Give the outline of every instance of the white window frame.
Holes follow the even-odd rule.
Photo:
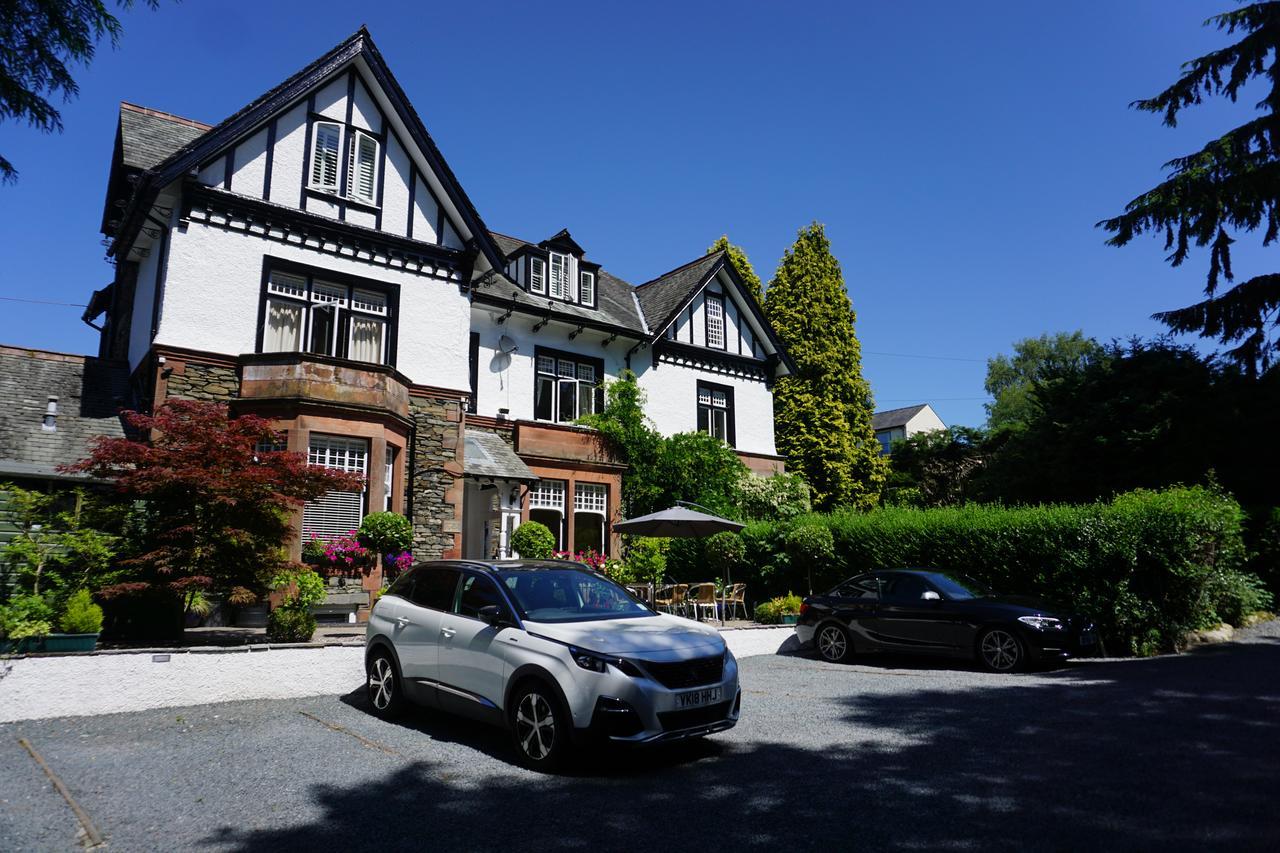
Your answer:
[[[557,542],[556,550],[561,550],[567,545],[564,541],[566,522],[566,481],[542,479],[529,489],[529,519],[534,520],[533,515],[534,511],[553,512],[558,516],[558,522],[551,531]]]
[[[705,332],[705,344],[708,348],[727,349],[727,336],[726,309],[724,299],[720,295],[708,293],[704,296]],[[718,335],[718,339],[713,339],[713,331]],[[713,316],[712,306],[716,308]]]
[[[346,359],[368,364],[386,364],[391,331],[390,294],[372,287],[335,283],[313,275],[274,270],[268,275],[264,312],[260,321],[263,325],[262,352],[293,351]],[[273,305],[298,306],[302,311],[302,326],[299,336],[300,347],[295,350],[268,350],[267,324]],[[380,323],[381,331],[376,361],[352,358],[356,319]],[[317,311],[328,311],[333,313],[333,329],[321,352],[312,348]],[[345,312],[346,316],[345,340],[340,342]]]
[[[535,354],[535,402],[534,419],[546,423],[571,423],[584,416],[597,413],[597,393],[604,379],[597,364],[591,361],[581,360],[544,352]],[[537,412],[537,390],[544,380],[550,380],[551,395],[551,419],[541,418]],[[567,419],[561,417],[560,405],[565,393],[572,393],[574,397],[574,417]]]
[[[570,255],[563,253],[549,252],[549,297],[569,302],[569,291]],[[559,262],[559,274],[557,274],[557,262]]]
[[[600,553],[608,553],[608,542],[605,531],[608,514],[608,486],[604,484],[579,482],[575,482],[573,507],[575,535],[576,539],[580,522],[579,515],[595,515],[599,517],[600,540]],[[573,545],[573,549],[577,550],[576,540]]]
[[[347,197],[362,204],[376,206],[377,198],[378,175],[380,166],[380,140],[370,133],[354,128],[351,133],[348,169]],[[367,196],[357,191],[357,169],[360,159],[360,147],[362,143],[372,144],[372,164],[369,193]]]
[[[584,305],[594,306],[596,301],[596,273],[589,271],[581,271],[579,277],[579,302]]]
[[[317,121],[313,124],[310,156],[312,161],[307,165],[308,171],[308,188],[322,192],[335,193],[339,192],[341,177],[342,154],[345,128],[341,122],[331,121]],[[337,135],[336,147],[333,152],[334,156],[333,165],[333,183],[329,184],[317,179],[317,168],[321,166],[319,155],[321,149],[319,144],[322,128],[334,128]],[[319,176],[323,177],[322,169]]]
[[[530,291],[535,293],[542,294],[546,294],[547,278],[547,266],[545,261],[541,257],[529,256],[529,283]]]
[[[331,491],[304,506],[302,531],[304,542],[317,534],[326,541],[346,534],[352,529],[357,529],[366,511],[365,503],[367,492],[366,488],[356,492]],[[312,433],[308,440],[308,465],[367,475],[369,458],[369,443],[367,439]],[[346,512],[351,520],[344,524],[332,524],[332,517]]]

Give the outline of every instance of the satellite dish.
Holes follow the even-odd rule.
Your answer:
[[[499,340],[498,345],[498,352],[502,355],[509,355],[519,350],[518,346],[508,335],[502,335]]]

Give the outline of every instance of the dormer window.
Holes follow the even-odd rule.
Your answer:
[[[571,299],[569,284],[569,275],[570,255],[550,252],[550,296],[554,299],[567,300]]]
[[[595,302],[596,284],[596,277],[594,272],[582,271],[580,275],[579,300],[583,305],[594,306]]]
[[[531,292],[542,294],[546,292],[545,263],[542,258],[534,257],[530,257],[529,260],[530,267],[529,280]]]
[[[339,154],[341,143],[341,125],[333,122],[317,122],[314,127],[314,134],[310,184],[311,188],[329,192],[337,192],[339,188]]]

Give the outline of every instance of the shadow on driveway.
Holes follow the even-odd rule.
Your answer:
[[[315,783],[310,794],[324,817],[306,825],[254,832],[227,827],[206,841],[244,851],[339,849],[624,849],[1015,850],[1274,850],[1280,848],[1280,685],[1280,642],[1262,641],[1208,648],[1179,657],[1087,664],[1026,678],[956,679],[948,674],[906,690],[864,689],[875,673],[836,673],[798,659],[793,664],[813,680],[836,679],[836,696],[796,710],[796,736],[783,743],[720,739],[657,758],[640,754],[578,776],[538,776],[520,771],[444,777],[430,761],[402,765],[371,785],[355,789]],[[406,724],[439,738],[457,739],[507,761],[503,733],[425,715]]]

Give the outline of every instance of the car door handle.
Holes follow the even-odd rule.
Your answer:
[[[451,628],[445,627],[441,629],[441,634],[446,638],[452,638],[456,634],[456,630]]]
[[[395,621],[397,627],[404,628],[410,624],[410,620],[406,617],[401,616],[396,618]]]

